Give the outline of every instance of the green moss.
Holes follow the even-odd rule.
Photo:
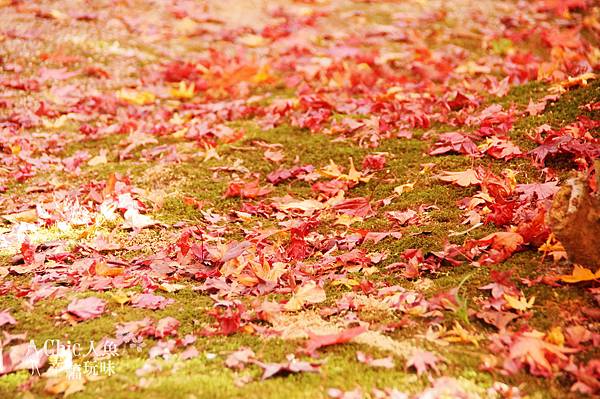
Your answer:
[[[534,116],[528,116],[518,119],[510,133],[511,138],[521,147],[527,150],[532,149],[537,145],[534,142],[526,138],[526,134],[534,134],[534,130],[541,125],[547,124],[554,128],[560,128],[576,120],[578,116],[583,115],[596,119],[600,117],[600,111],[588,111],[581,108],[584,105],[595,102],[600,101],[600,81],[597,80],[592,82],[586,87],[581,87],[570,90],[561,96],[558,101],[548,104],[545,110],[542,114]],[[521,94],[522,99],[527,94]],[[524,93],[528,92],[524,89]]]
[[[500,104],[505,108],[515,105],[518,107],[527,107],[530,101],[535,102],[548,94],[548,87],[545,83],[537,81],[532,81],[524,84],[512,87],[507,95],[499,99],[491,96],[487,99],[491,103],[496,103]]]

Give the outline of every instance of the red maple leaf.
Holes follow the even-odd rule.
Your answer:
[[[144,293],[136,296],[130,301],[133,307],[155,310],[164,309],[168,305],[174,302],[174,299],[166,298],[162,296],[149,293]]]
[[[345,214],[365,218],[373,215],[374,212],[370,204],[370,199],[365,197],[358,197],[347,199],[336,205],[331,208]]]
[[[557,181],[551,181],[543,183],[519,184],[515,187],[515,192],[520,194],[520,200],[529,200],[535,198],[539,200],[543,200],[548,198],[552,198],[560,188]]]
[[[89,297],[84,299],[74,299],[68,306],[66,312],[67,313],[73,316],[77,319],[82,321],[98,317],[104,312],[106,304],[105,300],[95,297]]]
[[[21,253],[25,264],[30,265],[34,263],[35,261],[35,255],[36,247],[33,243],[32,245],[30,241],[28,238],[21,244]]]
[[[172,317],[168,316],[159,320],[156,325],[155,332],[155,337],[159,338],[163,338],[167,336],[172,336],[177,335],[177,330],[180,326],[180,322],[176,319]]]
[[[237,181],[231,182],[228,187],[224,195],[225,198],[235,197],[239,197],[247,199],[255,198],[269,194],[272,190],[272,188],[266,187],[260,187],[258,179],[249,182]]]
[[[544,0],[539,7],[539,11],[552,11],[559,16],[563,16],[567,12],[571,10],[578,9],[586,9],[587,5],[585,0]]]
[[[575,353],[576,349],[561,347],[552,343],[548,342],[543,339],[545,335],[538,331],[533,331],[529,332],[517,333],[512,336],[512,341],[509,348],[508,360],[515,363],[517,367],[528,364],[530,372],[534,375],[549,377],[553,376],[553,364],[558,366],[568,360],[566,354]],[[505,366],[512,370],[512,364],[506,363]]]
[[[362,168],[374,171],[383,169],[385,167],[386,159],[385,154],[370,154],[365,156],[362,162]]]
[[[239,331],[241,324],[241,316],[244,309],[242,303],[226,302],[215,304],[215,308],[208,312],[208,314],[216,319],[218,323],[218,329],[217,333],[224,335],[231,335]]]
[[[305,361],[298,360],[292,355],[287,355],[287,362],[277,363],[265,363],[258,361],[254,361],[252,362],[262,368],[263,368],[263,374],[261,378],[263,380],[276,376],[282,375],[284,376],[290,374],[304,372],[318,372],[320,368],[320,364],[316,363],[312,363]]]
[[[316,350],[323,347],[339,344],[347,343],[357,336],[367,331],[366,327],[362,326],[346,329],[336,334],[320,335],[309,333],[309,339],[306,343],[302,351],[312,356],[315,354]]]
[[[429,155],[439,155],[451,152],[466,154],[473,156],[481,156],[476,144],[468,137],[458,132],[450,132],[442,134],[438,137],[438,141],[434,145],[434,149],[430,150]]]
[[[406,368],[414,367],[416,369],[418,376],[430,369],[434,370],[437,374],[439,371],[437,365],[442,359],[434,353],[428,351],[417,349],[415,349],[407,360],[406,364]]]

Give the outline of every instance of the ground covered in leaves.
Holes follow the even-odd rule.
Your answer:
[[[592,194],[598,190],[594,162],[600,155],[600,83],[593,71],[600,68],[600,7],[593,0],[477,1],[203,1],[73,0],[42,1],[0,0],[0,331],[0,397],[147,398],[564,398],[600,394],[599,259],[573,264],[547,222],[550,206],[562,183],[575,176]]]

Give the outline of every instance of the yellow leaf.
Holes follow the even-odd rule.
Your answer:
[[[43,122],[44,127],[48,129],[59,129],[61,128],[65,125],[69,118],[65,113],[58,118],[54,120],[48,120],[44,119]]]
[[[194,95],[195,89],[195,85],[193,82],[188,85],[184,81],[180,81],[178,85],[178,87],[174,88],[171,89],[171,96],[175,98],[182,99],[189,99],[193,97]]]
[[[288,311],[293,311],[300,310],[304,305],[309,304],[313,304],[320,303],[326,300],[326,294],[323,288],[317,286],[315,282],[309,280],[309,282],[299,287],[294,294],[290,300],[285,304],[284,309]]]
[[[516,187],[517,183],[516,177],[518,172],[516,172],[511,169],[505,169],[504,172],[503,172],[510,187],[513,191]]]
[[[287,272],[287,264],[283,262],[275,262],[271,265],[266,260],[261,263],[256,262],[252,262],[250,266],[252,270],[258,278],[264,281],[277,283],[280,277]]]
[[[455,343],[471,343],[477,347],[479,346],[480,337],[471,333],[467,330],[459,323],[456,321],[452,329],[445,333],[443,339],[448,342]]]
[[[332,286],[336,286],[340,285],[345,287],[349,289],[351,289],[355,286],[359,285],[360,284],[357,280],[353,279],[345,278],[341,278],[343,279],[336,280],[332,282]]]
[[[415,183],[407,183],[403,184],[394,188],[394,192],[399,195],[403,194],[404,192],[408,192],[413,191]]]
[[[532,308],[535,301],[535,297],[533,295],[528,301],[525,296],[518,298],[510,295],[504,294],[504,298],[507,302],[508,306],[516,310],[523,311]]]
[[[308,211],[314,211],[319,210],[324,208],[324,204],[316,200],[310,199],[305,200],[294,200],[287,202],[283,204],[277,204],[277,207],[282,210],[298,210],[307,212]]]
[[[197,30],[198,23],[192,19],[188,17],[184,17],[186,18],[176,20],[174,24],[174,28],[177,33],[181,35],[187,35],[191,34],[196,30]]]
[[[139,92],[134,90],[126,89],[122,89],[117,92],[116,96],[120,99],[134,105],[146,105],[151,104],[155,101],[156,97],[153,93],[148,92],[144,91]]]
[[[329,164],[321,170],[321,174],[327,177],[354,182],[356,183],[363,182],[367,182],[371,179],[371,175],[363,177],[361,173],[356,170],[352,158],[350,158],[350,166],[347,174],[343,173],[338,165],[331,159]]]
[[[95,166],[105,164],[108,162],[107,158],[106,153],[102,153],[92,158],[87,162],[88,166]]]
[[[251,47],[257,47],[265,45],[267,42],[264,37],[263,37],[259,35],[251,34],[247,34],[238,38],[239,42],[240,42],[245,45]]]
[[[119,304],[122,305],[130,301],[130,295],[127,293],[122,291],[118,291],[115,293],[109,293],[113,300]]]
[[[48,13],[55,19],[60,19],[58,20],[67,19],[68,17],[68,15],[58,10],[54,9],[53,9]]]
[[[218,153],[216,149],[217,148],[206,148],[204,154],[203,152],[204,158],[204,162],[208,161],[211,159],[221,160],[221,156]],[[201,154],[203,153],[198,153]]]
[[[257,84],[265,82],[270,80],[272,77],[270,73],[270,66],[267,64],[263,64],[260,68],[256,74],[252,77],[252,81]]]
[[[469,170],[454,172],[447,171],[441,172],[444,174],[437,176],[440,180],[456,184],[462,187],[466,187],[472,185],[477,185],[482,182],[478,175],[476,171],[472,169],[467,169]]]
[[[538,69],[538,81],[541,81],[550,80],[555,71],[559,68],[559,65],[555,62],[545,62],[541,63]],[[553,88],[557,87],[563,91],[565,90],[560,86],[553,86]]]
[[[260,281],[256,276],[254,276],[246,274],[241,274],[237,276],[236,275],[236,280],[241,284],[247,287],[252,287],[257,285]]]
[[[562,332],[562,330],[560,326],[556,326],[549,330],[546,336],[546,341],[561,347],[564,345],[565,338]]]
[[[562,87],[567,88],[573,87],[576,86],[582,86],[584,87],[588,85],[588,81],[591,80],[595,80],[597,77],[597,75],[593,73],[588,72],[577,76],[575,77],[570,77],[565,81],[563,81],[559,83]]]
[[[7,220],[12,223],[22,222],[26,222],[33,223],[37,221],[38,217],[36,209],[31,209],[20,212],[11,214],[2,215],[1,217]]]
[[[175,138],[181,138],[185,137],[185,135],[189,129],[186,127],[181,129],[180,129],[174,132],[172,135]]]
[[[563,275],[559,276],[559,279],[565,282],[570,283],[576,283],[586,281],[591,281],[596,280],[600,278],[600,269],[595,274],[591,270],[579,265],[574,265],[573,271],[571,275]]]
[[[350,166],[348,174],[348,180],[355,181],[369,181],[367,180],[362,180],[361,177],[361,173],[356,170],[352,158],[350,158]]]
[[[544,253],[544,257],[549,254],[552,256],[555,262],[559,261],[561,259],[567,259],[567,254],[565,249],[561,243],[556,239],[553,233],[551,233],[548,238],[547,241],[538,248],[538,251]]]
[[[105,276],[114,277],[123,274],[124,270],[123,268],[119,267],[110,267],[104,262],[100,262],[95,265],[95,271],[96,275],[101,276]]]
[[[170,293],[178,291],[185,288],[185,285],[181,284],[171,283],[161,283],[158,288],[162,290]]]
[[[336,225],[342,225],[348,227],[354,223],[358,222],[363,221],[363,218],[357,216],[353,216],[348,214],[341,214],[334,223]]]
[[[82,379],[70,378],[69,379],[67,375],[48,379],[44,388],[45,392],[52,395],[63,394],[64,398],[74,393],[84,390],[84,385],[85,381]]]

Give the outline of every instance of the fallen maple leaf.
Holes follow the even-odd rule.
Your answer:
[[[168,316],[159,320],[156,325],[154,336],[157,338],[164,338],[164,337],[177,335],[177,330],[180,326],[180,322],[176,319],[172,317]]]
[[[440,135],[437,142],[434,144],[435,148],[428,153],[433,156],[451,152],[466,154],[473,156],[480,156],[478,149],[474,142],[468,137],[457,132],[448,132]]]
[[[419,375],[427,371],[428,367],[438,373],[439,373],[437,365],[442,359],[435,354],[431,352],[419,349],[415,349],[407,360],[406,364],[406,368],[414,367]]]
[[[384,358],[376,359],[372,356],[363,352],[359,351],[356,354],[357,360],[361,363],[374,367],[384,368],[389,369],[394,369],[395,365],[393,358],[390,356]]]
[[[511,253],[515,251],[520,245],[524,243],[524,239],[520,234],[513,232],[495,232],[484,237],[479,240],[481,242],[491,241],[493,248],[505,250]]]
[[[518,333],[514,336],[509,351],[509,359],[515,361],[519,364],[524,363],[528,365],[532,374],[541,376],[550,377],[552,374],[552,365],[551,361],[556,364],[560,361],[567,361],[566,354],[578,352],[575,349],[560,347],[554,344],[547,342],[543,339],[545,334],[535,330],[530,332]]]
[[[252,362],[264,369],[261,379],[264,380],[279,375],[285,375],[293,373],[308,372],[318,372],[320,368],[320,364],[297,360],[293,355],[287,355],[287,362],[279,363],[264,363],[257,361]]]
[[[279,150],[267,149],[264,153],[264,158],[269,161],[276,163],[277,163],[281,162],[284,158],[285,157],[283,151]]]
[[[326,300],[326,295],[325,290],[317,285],[314,281],[309,281],[303,285],[298,288],[290,300],[285,304],[284,309],[290,311],[296,311],[301,309],[307,304],[313,304],[320,303]]]
[[[582,362],[579,366],[572,362],[571,362],[563,369],[571,374],[577,379],[576,383],[572,385],[571,390],[573,392],[579,392],[586,395],[591,396],[600,392],[600,360],[596,358],[597,359],[590,359],[585,366]]]
[[[557,277],[561,280],[568,283],[576,283],[586,281],[592,281],[600,279],[600,269],[595,273],[588,269],[580,265],[575,264],[571,275],[561,275]]]
[[[82,392],[85,388],[85,380],[82,378],[72,378],[67,375],[51,378],[48,379],[44,388],[44,392],[53,395],[63,394],[63,397],[66,397],[77,392]]]
[[[180,81],[177,86],[172,88],[170,93],[173,98],[180,99],[190,99],[194,96],[195,88],[195,83],[193,82],[187,85],[185,81]]]
[[[244,347],[237,350],[228,355],[225,361],[225,365],[229,368],[238,370],[243,369],[245,365],[255,358],[255,354],[253,350],[249,348]]]
[[[481,338],[479,334],[476,334],[466,329],[457,321],[455,321],[453,328],[449,330],[444,334],[443,339],[451,343],[470,343],[479,348],[479,341]]]
[[[29,209],[27,210],[10,214],[1,215],[0,217],[4,218],[11,223],[15,224],[19,222],[24,222],[33,223],[38,220],[38,215],[36,209]]]
[[[588,85],[588,81],[597,79],[599,75],[589,72],[573,77],[568,77],[567,80],[559,82],[557,85],[563,89],[566,89],[579,86],[583,86],[584,87]],[[551,88],[556,90],[556,87]],[[558,90],[559,92],[562,90]]]
[[[36,372],[46,364],[48,357],[43,349],[38,349],[30,343],[25,343],[13,346],[8,348],[4,347],[1,354],[2,358],[0,362],[0,376],[19,370],[31,370]],[[4,338],[6,339],[8,333],[4,332]]]
[[[478,262],[485,262],[498,263],[503,261],[512,255],[525,242],[523,236],[515,232],[496,232],[477,240],[470,240],[465,243],[464,248],[467,252],[474,250],[478,252],[484,247],[488,246],[491,247],[486,253],[482,255]]]
[[[413,210],[409,209],[405,211],[390,211],[386,213],[386,214],[391,221],[398,224],[400,226],[418,224],[419,222],[419,216],[417,212]]]
[[[523,184],[518,184],[515,189],[515,192],[520,194],[520,200],[526,200],[530,199],[535,196],[538,200],[542,200],[553,197],[557,193],[560,188],[557,181],[551,181],[543,183]]]
[[[67,309],[67,313],[82,321],[90,319],[99,317],[105,310],[106,302],[100,298],[94,297],[90,297],[82,299],[75,299],[68,305]]]
[[[385,153],[377,153],[375,154],[370,154],[365,156],[362,163],[362,168],[374,171],[384,169],[386,161],[386,157]]]
[[[139,92],[134,90],[126,89],[122,89],[117,92],[116,97],[128,103],[136,105],[146,105],[154,103],[156,96],[152,93],[143,91]]]
[[[504,331],[510,322],[518,318],[520,316],[511,312],[504,312],[491,310],[487,310],[476,313],[476,317],[495,327],[500,331]]]
[[[441,175],[438,175],[438,178],[443,181],[452,183],[458,185],[462,187],[467,187],[473,185],[478,185],[482,183],[478,173],[474,169],[469,169],[465,171],[453,172],[447,171],[443,171]]]
[[[122,226],[127,229],[135,229],[133,230],[142,229],[151,226],[156,225],[158,222],[154,220],[154,219],[147,215],[140,214],[138,210],[134,209],[128,209],[124,214],[124,218],[125,220]]]
[[[508,306],[513,309],[521,311],[525,311],[528,309],[532,308],[535,301],[535,296],[533,296],[528,300],[524,297],[514,297],[510,295],[504,294],[504,298],[506,301]]]
[[[401,195],[406,192],[410,192],[413,191],[415,183],[410,183],[410,182],[398,186],[394,188],[394,193]]]
[[[320,348],[333,345],[347,343],[357,336],[367,331],[367,328],[363,326],[359,326],[343,330],[339,333],[324,335],[316,335],[309,332],[309,339],[306,343],[303,351],[311,356]]]
[[[274,202],[273,204],[279,209],[285,211],[302,211],[308,214],[312,214],[315,211],[323,209],[325,206],[324,204],[316,200],[311,199],[303,200],[297,200],[291,199],[284,202]]]
[[[120,290],[113,293],[109,291],[109,294],[114,301],[122,306],[123,305],[131,300],[130,296],[131,295],[127,293]]]
[[[230,335],[236,333],[241,328],[241,316],[244,309],[243,305],[238,302],[229,302],[225,303],[219,303],[214,306],[216,307],[207,313],[217,320],[219,329],[217,333],[224,335]]]
[[[11,316],[8,309],[5,310],[0,312],[0,327],[1,327],[7,324],[14,325],[16,324],[16,320]]]
[[[366,218],[370,216],[373,216],[374,212],[370,204],[369,198],[361,197],[347,199],[339,203],[331,208],[342,213],[353,216],[362,218]]]
[[[174,299],[166,298],[162,296],[149,293],[144,293],[136,296],[130,301],[133,307],[155,310],[164,309],[168,305],[174,302]]]
[[[535,116],[542,113],[545,109],[548,102],[544,100],[534,103],[532,99],[530,99],[527,107],[525,111],[527,113],[531,116]]]
[[[106,262],[100,262],[95,264],[94,268],[95,272],[96,275],[100,276],[104,276],[113,277],[123,274],[124,270],[124,268],[120,267],[111,267],[106,264]]]
[[[332,160],[330,160],[330,164],[325,167],[320,171],[322,175],[327,177],[334,178],[341,180],[349,181],[355,183],[363,182],[367,182],[371,179],[372,175],[366,176],[362,176],[362,174],[356,170],[352,158],[350,158],[350,166],[347,174],[343,173],[338,165]]]
[[[249,182],[237,181],[231,182],[228,187],[224,195],[225,198],[235,197],[239,197],[249,199],[260,197],[269,194],[272,190],[272,188],[266,187],[259,187],[259,180],[254,180]]]

